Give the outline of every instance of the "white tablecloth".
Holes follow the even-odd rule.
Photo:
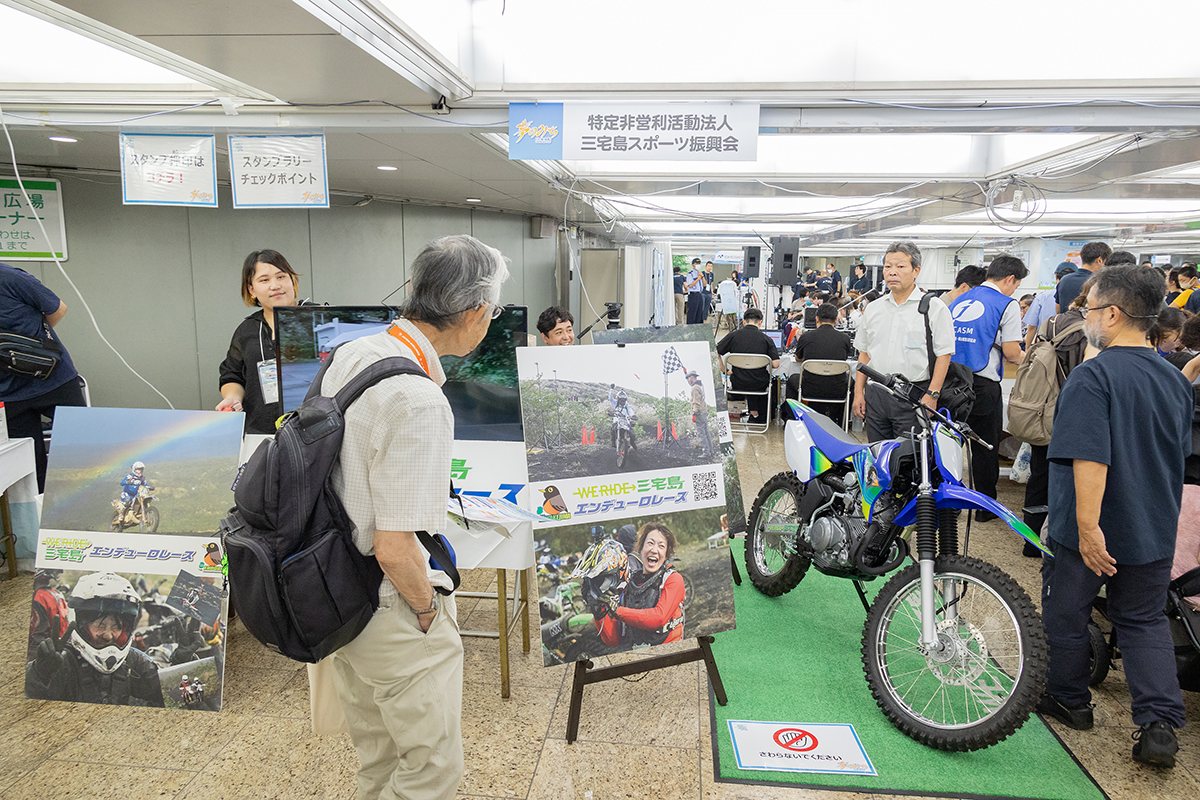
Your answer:
[[[21,438],[0,444],[0,491],[7,490],[14,535],[16,539],[16,553],[19,568],[32,569],[39,527],[36,472],[33,439]]]

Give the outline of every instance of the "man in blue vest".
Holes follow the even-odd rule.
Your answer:
[[[999,468],[998,448],[1003,425],[1001,388],[1004,362],[1019,363],[1022,357],[1020,345],[1022,338],[1019,304],[1011,297],[1029,272],[1020,258],[1001,254],[990,263],[984,283],[960,295],[950,307],[955,329],[956,345],[952,361],[966,365],[974,374],[975,402],[967,421],[973,430],[991,446],[991,450],[971,442],[974,489],[995,499]],[[995,519],[995,515],[981,510],[976,513],[977,522]]]

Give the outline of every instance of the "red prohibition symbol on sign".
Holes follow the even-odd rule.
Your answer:
[[[802,729],[796,728],[784,728],[776,731],[773,736],[774,741],[784,749],[794,752],[805,752],[814,749],[818,746],[818,740],[814,735]]]

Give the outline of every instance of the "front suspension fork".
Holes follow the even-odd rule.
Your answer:
[[[941,550],[948,555],[957,552],[957,531],[951,517],[952,512],[943,511],[943,519],[939,520],[939,514],[933,494],[929,465],[929,438],[923,438],[920,443],[921,482],[919,486],[916,512],[918,560],[920,573],[920,617],[921,621],[920,644],[931,651],[940,651],[942,646],[938,637],[936,614],[939,599],[945,607],[947,620],[956,617],[956,590],[952,582],[947,582],[943,587],[943,597],[938,599],[934,582],[935,560],[939,550],[939,526],[942,534]]]

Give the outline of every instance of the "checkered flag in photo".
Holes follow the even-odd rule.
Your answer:
[[[674,347],[668,347],[664,352],[662,357],[663,363],[663,368],[664,376],[676,370],[683,370],[684,366],[677,353]]]

